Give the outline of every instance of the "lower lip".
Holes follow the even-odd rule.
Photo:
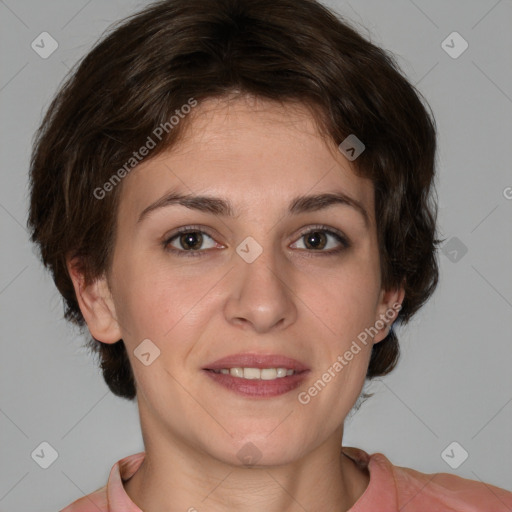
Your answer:
[[[238,394],[248,397],[254,397],[269,398],[285,394],[295,389],[302,384],[310,370],[307,370],[293,375],[271,380],[251,379],[246,379],[232,376],[229,374],[216,373],[210,370],[203,370],[207,375],[217,383]]]

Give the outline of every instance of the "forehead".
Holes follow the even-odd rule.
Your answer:
[[[333,192],[342,192],[363,204],[371,219],[373,215],[373,185],[371,181],[356,175],[351,163],[341,153],[333,142],[321,135],[310,109],[300,103],[284,104],[248,97],[233,100],[217,99],[206,100],[194,109],[177,144],[154,158],[143,161],[123,180],[120,209],[125,216],[135,215],[171,189],[186,194],[207,194],[229,198],[237,214],[257,208],[261,214],[271,208],[290,203],[290,199],[299,195]]]

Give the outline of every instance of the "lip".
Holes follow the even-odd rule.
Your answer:
[[[284,355],[272,354],[240,353],[221,358],[206,365],[202,370],[205,374],[217,384],[238,395],[247,398],[256,398],[267,399],[285,394],[297,388],[303,383],[310,372],[310,369],[305,364]],[[229,374],[216,373],[211,370],[218,370],[226,368],[238,368],[283,368],[295,370],[295,374],[271,380],[247,379],[236,377]]]
[[[214,361],[204,366],[202,370],[219,370],[225,368],[234,368],[239,367],[265,369],[263,368],[281,368],[292,369],[298,372],[303,372],[310,369],[306,365],[295,359],[283,355],[275,354],[238,353]]]

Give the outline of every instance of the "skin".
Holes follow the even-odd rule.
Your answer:
[[[143,162],[123,180],[112,271],[86,288],[72,261],[68,264],[82,312],[93,337],[105,343],[125,341],[136,380],[138,405],[147,459],[125,486],[128,495],[145,512],[189,510],[230,511],[264,510],[271,512],[314,510],[349,510],[369,484],[369,475],[340,452],[344,420],[362,391],[373,343],[379,343],[388,333],[386,326],[305,406],[296,397],[318,380],[364,329],[374,325],[379,316],[403,301],[404,289],[382,290],[372,182],[356,175],[352,165],[334,145],[319,134],[310,111],[298,104],[281,105],[245,96],[231,101],[210,99],[195,108],[183,139],[170,151]],[[285,355],[306,363],[312,369],[303,386],[274,398],[246,398],[215,384],[201,369],[209,362],[239,352]],[[167,192],[176,188],[185,193],[222,197],[231,200],[236,215],[232,219],[175,205],[155,210],[138,223],[140,212]],[[294,196],[341,191],[360,202],[369,214],[369,225],[355,208],[339,204],[314,212],[287,214],[288,205]],[[181,256],[164,249],[163,243],[180,227],[200,224],[204,231],[201,257]],[[344,246],[328,233],[321,248],[313,249],[304,233],[319,223],[343,232],[351,246],[335,254],[328,251]],[[144,366],[133,354],[143,339],[149,339],[162,351],[152,364]],[[236,247],[249,235],[264,249],[256,260],[249,264],[236,253]],[[236,453],[250,441],[262,455],[255,466],[245,467]],[[178,236],[170,247],[186,252]]]

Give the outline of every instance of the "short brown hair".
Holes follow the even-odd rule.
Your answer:
[[[298,101],[313,108],[320,131],[337,144],[353,133],[365,144],[365,151],[353,162],[359,175],[373,180],[383,288],[390,289],[404,285],[405,296],[397,321],[405,324],[433,293],[438,279],[435,238],[437,205],[433,199],[436,140],[435,122],[421,94],[409,83],[390,54],[365,39],[345,21],[314,0],[164,0],[151,5],[113,27],[76,66],[52,102],[37,133],[32,154],[30,174],[31,199],[28,223],[32,241],[38,244],[44,265],[51,271],[55,283],[64,300],[65,318],[84,328],[85,324],[66,265],[66,257],[79,257],[87,285],[110,270],[116,229],[116,214],[121,186],[110,188],[100,200],[95,192],[129,161],[156,128],[163,125],[192,97],[200,104],[204,99],[240,93],[280,102]],[[91,338],[87,342],[100,356],[104,379],[114,394],[132,400],[136,395],[135,383],[123,340],[110,345]],[[397,335],[392,328],[385,339],[374,345],[366,378],[385,375],[395,367],[400,353]],[[187,116],[178,125],[166,131],[151,152],[151,158],[175,145],[187,122]]]

